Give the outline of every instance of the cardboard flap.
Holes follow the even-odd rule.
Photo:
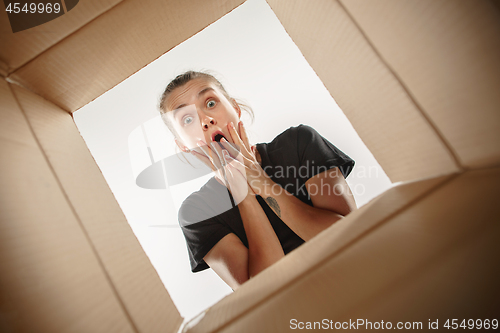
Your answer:
[[[375,1],[343,0],[341,1],[372,44],[409,90],[456,158],[465,168],[476,168],[496,166],[500,165],[500,55],[500,12],[491,1]]]
[[[335,1],[321,1],[312,6],[310,2],[295,0],[289,1],[267,0],[286,30],[348,118],[363,141],[383,168],[392,182],[407,181],[432,177],[460,170],[452,154],[433,127],[427,120],[412,97],[365,37],[341,5]]]
[[[238,320],[257,307],[265,307],[266,302],[276,296],[276,294],[287,293],[287,288],[306,276],[311,272],[323,266],[330,259],[375,230],[393,216],[430,192],[448,181],[457,175],[449,175],[441,177],[403,184],[391,188],[359,209],[351,213],[344,219],[337,222],[329,228],[287,255],[278,262],[244,284],[234,293],[228,296],[212,307],[196,326],[190,329],[189,332],[202,332],[214,330]],[[289,313],[288,308],[282,313]],[[325,289],[329,287],[322,285]]]
[[[4,62],[0,60],[0,76],[4,77],[4,79],[7,75],[8,71],[8,67]]]
[[[123,0],[80,0],[76,6],[77,10],[71,10],[59,17],[53,20],[43,24],[20,32],[12,33],[12,32],[7,14],[4,10],[0,15],[0,46],[0,58],[6,63],[8,71],[6,72],[11,72],[30,61],[42,53],[50,48],[117,4]]]
[[[366,210],[360,209],[358,214],[353,213],[343,220],[344,226],[332,227],[266,270],[208,311],[204,318],[187,332],[203,332],[215,330],[219,332],[276,332],[292,328],[292,319],[303,322],[321,322],[326,318],[333,323],[359,319],[390,322],[419,321],[428,326],[428,319],[439,319],[442,325],[447,318],[494,318],[498,306],[500,273],[494,263],[498,262],[500,227],[497,222],[500,209],[495,200],[500,194],[500,168],[473,171],[434,180],[433,187],[424,192],[417,184],[403,184],[386,192]],[[391,204],[397,202],[398,195],[393,190],[399,191],[399,199],[416,194],[410,203],[396,210],[391,209]],[[288,279],[286,274],[300,269],[300,265],[312,265],[303,273]],[[366,223],[371,226],[352,240],[349,233],[355,229],[363,229]],[[280,280],[272,291],[268,289],[266,278]],[[241,311],[240,303],[253,302],[258,297],[257,302]],[[250,291],[267,292],[264,297],[251,295]],[[319,256],[325,256],[325,260],[315,261]],[[380,212],[393,212],[383,217]],[[370,218],[378,216],[376,223]],[[410,192],[403,195],[405,187]],[[430,181],[422,181],[422,186]]]
[[[13,86],[14,93],[27,117],[36,138],[76,218],[81,226],[82,233],[87,236],[89,245],[94,251],[118,299],[131,323],[138,331],[154,331],[173,332],[180,326],[182,319],[158,275],[138,241],[81,136],[70,114],[38,96],[18,86]],[[59,250],[68,255],[66,250]]]
[[[5,80],[0,79],[1,120],[0,125],[0,202],[0,288],[2,316],[0,332],[66,332],[70,331],[109,332],[110,328],[122,332],[136,332],[126,313],[95,251],[65,195],[59,182],[32,132],[28,122]]]
[[[10,75],[10,79],[51,101],[65,110],[72,112],[99,96],[172,48],[201,30],[244,2],[243,0],[219,1],[189,1],[177,2],[149,0],[145,1],[124,1],[86,25]]]

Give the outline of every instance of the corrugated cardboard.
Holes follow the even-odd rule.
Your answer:
[[[0,133],[1,170],[0,175],[0,217],[0,286],[2,319],[0,330],[4,332],[55,332],[84,331],[107,332],[112,331],[135,332],[134,328],[128,318],[112,284],[95,252],[58,179],[33,133],[8,84],[2,79],[0,83],[1,116]]]
[[[399,184],[297,249],[247,283],[185,327],[188,332],[288,332],[292,318],[302,321],[330,320],[419,321],[454,318],[493,318],[499,312],[499,210],[497,202],[500,186],[499,101],[499,65],[500,21],[497,1],[343,1],[269,0],[272,9],[393,182]],[[244,1],[128,1],[104,3],[88,2],[85,12],[76,9],[49,24],[60,29],[51,38],[41,26],[32,34],[1,36],[0,74],[25,88],[0,82],[1,115],[0,231],[0,304],[5,330],[49,332],[95,331],[176,332],[182,320],[145,254],[144,254],[71,119],[70,114],[229,11]],[[77,21],[62,21],[72,13],[79,16]],[[2,16],[0,29],[6,25]]]
[[[8,67],[4,62],[0,60],[0,76],[4,78],[7,76],[8,71]]]
[[[208,313],[191,332],[211,332],[240,319],[243,316],[282,293],[286,293],[289,287],[308,276],[311,272],[320,268],[327,262],[347,248],[360,241],[400,212],[454,177],[453,174],[421,181],[408,183],[391,188],[382,195],[361,208],[355,211],[342,221],[337,222],[328,229],[290,253],[277,263],[270,269],[266,270],[240,287],[237,292],[230,295],[211,308]],[[286,324],[283,328],[289,327]]]
[[[412,97],[365,37],[338,1],[317,1],[313,7],[306,1],[278,1],[270,0],[269,3],[290,36],[297,45],[353,125],[360,137],[376,158],[392,182],[420,179],[458,171],[460,167],[438,134],[424,116]],[[399,144],[393,144],[396,137]]]
[[[87,237],[116,293],[134,327],[141,331],[151,331],[172,330],[180,325],[180,315],[172,302],[159,277],[139,243],[91,155],[70,114],[40,97],[18,86],[13,86],[14,94],[26,115],[35,136],[61,186],[62,190],[79,222],[83,232]],[[179,320],[168,320],[177,317]]]
[[[14,71],[67,37],[97,17],[103,14],[122,0],[86,0],[84,1],[79,1],[76,7],[78,10],[72,10],[54,20],[33,28],[13,34],[8,19],[7,15],[0,15],[0,57],[0,62],[5,64],[0,67],[5,69],[6,73]]]
[[[57,105],[63,109],[72,112],[99,96],[152,61],[244,2],[243,0],[219,1],[168,1],[144,0],[142,1],[124,1],[93,20],[22,67],[10,74],[10,78]]]
[[[291,318],[306,322],[321,321],[325,318],[341,322],[360,319],[380,322],[421,321],[427,326],[428,319],[441,321],[441,326],[448,318],[497,318],[500,295],[498,261],[500,246],[497,239],[500,228],[497,217],[500,213],[500,208],[496,202],[500,192],[500,168],[466,172],[437,186],[401,210],[383,220],[377,227],[355,239],[301,276],[277,290],[262,301],[235,318],[228,318],[224,315],[233,311],[228,308],[216,314],[209,313],[190,332],[272,332],[289,331]],[[253,291],[260,291],[259,284],[265,284],[263,276],[256,276]],[[342,223],[363,223],[365,219],[348,216]],[[285,265],[278,263],[267,272],[266,277],[271,278],[271,270],[276,272]],[[229,296],[234,298],[233,303],[246,302],[236,293]],[[211,320],[220,322],[216,329],[206,327]],[[325,233],[334,233],[335,228],[329,228]],[[299,248],[297,252],[306,252],[308,248]],[[303,261],[315,258],[304,256]]]
[[[462,165],[467,168],[476,168],[500,165],[500,149],[491,142],[500,142],[500,132],[498,128],[500,121],[500,66],[496,65],[500,56],[500,11],[490,1],[461,1],[459,6],[456,1],[434,1],[430,0],[409,2],[401,1],[369,1],[350,0],[341,2],[352,16],[370,42],[412,95],[440,136]]]

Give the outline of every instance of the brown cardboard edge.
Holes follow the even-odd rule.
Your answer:
[[[104,91],[99,95],[88,101],[84,104],[80,106],[75,109],[67,112],[73,113],[79,110],[79,109],[92,102],[109,91],[113,89],[118,85],[146,67],[151,63],[157,60],[161,57],[189,39],[199,33],[225,16],[229,14],[236,9],[245,3],[248,0],[243,0],[243,2],[238,5],[227,12],[215,20],[199,30],[190,36],[189,36],[183,41],[173,46],[169,49],[164,52],[165,53],[160,54],[155,58],[148,63],[139,68],[135,71],[131,73],[121,81],[116,83],[108,89]],[[53,102],[52,103],[58,106],[63,109],[65,108],[54,102]],[[121,0],[120,3],[121,3],[125,0]]]
[[[372,41],[356,19],[343,3],[346,0],[336,0],[336,1],[348,16],[367,43],[369,45],[380,60],[399,84],[412,102],[420,114],[431,128],[448,151],[460,173],[465,170],[458,156],[458,154],[451,144],[445,137],[437,125],[432,120],[409,88],[401,77],[377,48],[373,41]]]
[[[408,99],[410,104],[417,109],[415,112],[426,126],[431,133],[436,136],[436,141],[443,145],[443,153],[446,152],[449,162],[448,167],[441,166],[441,168],[446,170],[443,172],[430,171],[424,176],[421,175],[415,176],[415,172],[407,171],[399,172],[392,172],[395,170],[386,170],[387,175],[393,183],[403,181],[423,179],[429,177],[436,177],[444,174],[451,173],[462,172],[466,171],[457,158],[443,139],[442,135],[436,131],[436,128],[422,112],[413,95],[410,95],[407,87],[403,85],[399,76],[394,76],[395,73],[371,42],[360,28],[356,21],[354,21],[350,13],[346,11],[344,7],[340,2],[342,0],[337,0],[333,2],[338,5],[340,9],[355,28],[368,47],[374,54],[377,59],[389,73]],[[327,77],[323,78],[318,74],[319,72],[306,56],[304,52],[299,45],[300,44],[294,37],[287,26],[289,23],[283,21],[283,19],[276,11],[278,3],[284,3],[280,0],[266,0],[270,8],[274,11],[276,16],[289,36],[294,42],[299,49],[302,55],[310,65],[313,70],[325,87],[336,101],[339,107],[343,108],[344,104],[336,99],[334,93],[326,86]],[[289,12],[293,9],[285,9],[281,9],[282,16],[290,15]],[[375,148],[377,157],[383,153]],[[366,136],[360,136],[364,142]],[[370,151],[375,151],[371,147]],[[346,112],[346,117],[349,117]],[[294,2],[301,2],[297,0]]]
[[[33,94],[38,96],[46,101],[55,105],[62,110],[68,113],[72,116],[72,112],[58,105],[47,99],[43,96],[40,95],[26,87],[13,80],[8,76],[6,78],[5,76],[5,81],[10,85],[16,86],[26,90]],[[12,86],[11,89],[13,90]]]
[[[452,148],[464,169],[469,170],[490,165],[500,165],[500,152],[497,146],[489,144],[500,140],[500,133],[497,125],[500,121],[498,107],[500,103],[500,95],[496,92],[500,86],[500,68],[497,60],[500,56],[500,18],[498,8],[488,0],[475,3],[446,1],[440,2],[395,3],[393,7],[390,2],[371,2],[365,6],[362,1],[341,1],[347,12],[365,33],[367,40],[371,40],[382,56],[396,72],[415,97],[430,120],[439,130],[438,135],[443,137]],[[472,111],[471,105],[476,105],[482,116]],[[457,121],[449,121],[455,117]]]
[[[10,68],[7,72],[7,76],[11,74],[17,70],[25,66],[41,55],[49,50],[59,43],[60,43],[84,27],[89,24],[100,16],[105,14],[112,9],[123,2],[125,0],[120,0],[110,7],[100,13],[96,13],[96,15],[92,17],[86,22],[72,31],[70,31],[60,39],[54,43],[49,46],[45,49],[38,53],[33,55],[32,57],[20,65],[14,68]],[[65,9],[65,3],[66,2],[62,1],[64,7]]]
[[[500,225],[493,222],[483,227],[478,228],[463,238],[463,243],[459,242],[446,248],[414,271],[417,274],[409,276],[406,280],[395,281],[390,288],[381,289],[378,295],[372,298],[367,299],[356,310],[356,312],[370,309],[380,314],[384,310],[379,310],[379,305],[383,309],[389,303],[403,294],[413,294],[417,293],[418,288],[426,284],[432,284],[433,282],[445,289],[450,282],[449,280],[441,278],[436,272],[449,270],[451,266],[461,263],[461,265],[465,270],[474,271],[476,270],[469,265],[489,266],[491,271],[495,270],[491,264],[491,260],[495,253],[498,260],[498,252],[499,244],[493,239],[498,239],[500,229]],[[472,178],[477,176],[492,179],[496,178],[498,184],[499,167],[488,167],[484,168],[471,170],[462,173],[452,181],[449,185],[454,186],[456,182],[461,182],[468,177]],[[493,275],[481,275],[481,282],[486,286],[498,285],[491,276],[498,275],[498,269]],[[484,244],[492,249],[485,253],[492,254],[492,258],[484,256],[485,251],[477,251]],[[490,316],[481,309],[476,314],[478,318],[483,316],[487,317]],[[483,252],[481,258],[475,257],[476,252]],[[401,313],[392,316],[395,318],[399,317]],[[410,295],[406,299],[414,299]],[[496,288],[497,295],[500,289]],[[466,298],[466,294],[460,296]],[[442,298],[435,301],[443,301]],[[490,289],[489,292],[496,292]],[[432,312],[428,312],[430,317]],[[471,294],[469,291],[469,298]]]
[[[59,108],[52,103],[18,85],[9,85],[11,91],[24,115],[32,133],[50,168],[65,198],[84,234],[91,249],[103,272],[113,294],[126,317],[135,331],[141,331],[144,324],[144,320],[139,318],[139,313],[136,308],[131,307],[130,297],[134,294],[130,289],[124,290],[123,280],[120,284],[116,278],[116,267],[112,267],[106,260],[106,253],[103,253],[91,232],[92,230],[88,224],[88,218],[81,209],[78,201],[75,201],[75,184],[69,184],[74,188],[68,187],[68,178],[62,173],[60,162],[58,163],[57,153],[51,150],[58,148],[49,145],[46,137],[49,130],[40,131],[40,121],[36,121],[36,116],[42,116],[45,121],[49,121],[54,116],[43,117],[44,114],[52,114],[52,112],[40,113],[33,109],[33,104],[26,104],[26,95],[32,95],[36,98],[39,111],[48,108],[60,109],[54,112],[60,112],[60,117],[67,117],[66,122],[73,124],[74,128],[73,136],[79,138],[81,143],[80,147],[73,145],[71,147],[80,148],[86,148],[83,152],[75,149],[78,153],[87,155],[95,162],[88,148],[80,134],[72,118],[72,114]],[[168,292],[163,285],[157,271],[152,265],[150,261],[147,260],[142,264],[150,266],[153,275],[155,276],[162,291],[166,291],[170,301],[172,312],[164,312],[163,314],[168,316],[168,321],[172,323],[172,331],[176,331],[183,323],[183,319]],[[148,258],[135,236],[132,232],[131,236],[137,243],[139,247],[138,251],[142,251],[143,257]],[[123,219],[127,230],[132,231],[129,226],[126,221],[124,216],[120,215]],[[124,214],[116,201],[115,202],[120,213]],[[101,182],[104,183],[106,188],[110,191],[103,177]],[[97,163],[95,166],[101,176]],[[104,212],[109,217],[109,212]],[[158,292],[157,288],[153,289]]]
[[[94,246],[93,247],[92,242],[82,222],[80,217],[76,211],[74,206],[69,197],[49,158],[33,128],[33,127],[19,99],[14,87],[12,87],[12,83],[8,82],[9,89],[25,119],[30,131],[50,170],[58,186],[73,214],[73,215],[83,231],[88,243],[104,274],[118,303],[134,331],[138,331],[135,323],[123,302],[111,279],[107,270]]]
[[[449,263],[446,263],[447,259],[451,257],[455,257],[455,263],[461,261],[456,258],[460,258],[460,254],[466,253],[470,256],[470,251],[476,251],[470,247],[480,242],[484,235],[499,230],[494,221],[490,221],[485,224],[487,224],[485,229],[481,230],[479,229],[470,236],[467,234],[459,231],[458,236],[452,236],[447,240],[453,240],[452,242],[448,242],[447,246],[442,248],[441,249],[437,256],[437,260],[432,260],[425,262],[423,275],[431,276],[432,280],[432,274],[439,265],[441,263],[449,267]],[[260,307],[254,308],[255,313],[247,313],[248,317],[244,317],[239,321],[233,322],[230,327],[218,328],[209,331],[212,332],[218,332],[222,331],[226,332],[235,331],[243,331],[240,329],[246,325],[253,327],[267,328],[280,323],[284,323],[285,316],[283,311],[276,310],[276,313],[279,321],[274,320],[268,312],[278,308],[280,304],[288,308],[286,301],[291,302],[291,298],[285,294],[281,294],[280,299],[270,305],[265,304]],[[476,177],[482,177],[482,184],[476,187],[475,190],[486,187],[491,191],[494,185],[485,186],[486,181],[493,179],[498,183],[500,172],[500,168],[496,167],[494,168],[487,168],[472,170],[456,175],[453,179],[437,189],[426,194],[416,205],[408,206],[410,215],[415,212],[414,207],[418,213],[419,208],[418,207],[422,201],[427,201],[422,204],[429,205],[429,201],[428,199],[434,195],[440,196],[441,203],[443,200],[443,193],[450,192],[451,189],[457,190],[457,186],[463,186],[474,179]],[[329,299],[322,298],[321,293],[322,288],[316,288],[312,285],[310,289],[306,284],[302,283],[302,285],[296,289],[292,289],[292,295],[299,298],[295,300],[299,302],[303,295],[309,316],[311,316],[312,311],[309,311],[310,307],[314,308],[316,300],[313,299],[315,294],[319,299],[318,307],[322,305],[321,310],[323,314],[328,312],[324,306],[331,301],[334,305],[333,295],[329,293]],[[382,319],[381,314],[384,315],[383,320],[390,319],[394,322],[403,319],[399,316],[402,314],[406,314],[405,320],[411,319],[412,311],[408,311],[412,308],[405,305],[411,304],[411,298],[407,298],[401,303],[401,297],[397,308],[399,312],[397,312],[395,316],[394,313],[383,313],[384,309],[378,309],[377,307],[379,303],[375,301],[379,298],[380,300],[380,295],[384,295],[384,289],[379,289],[380,292],[371,295],[377,296],[363,299],[360,303],[361,307],[366,306],[366,301],[371,301],[370,308],[375,310],[379,314],[378,318]],[[341,321],[346,320],[359,318],[360,311],[358,307],[351,302],[347,311],[340,311],[331,315],[338,317]],[[438,309],[434,303],[432,303],[434,310],[438,310],[440,312],[428,312],[427,315],[420,319],[426,319],[435,315],[439,316],[440,321],[442,319],[453,318],[451,317],[444,317],[448,314],[446,306]],[[409,291],[415,286],[415,282],[422,284],[423,281],[420,276],[418,279],[407,279],[400,290]],[[415,309],[422,310],[421,313],[425,313],[428,306],[424,303],[422,304],[423,299],[420,299],[420,302]],[[313,275],[309,281],[313,282],[315,277],[321,276],[324,280],[326,278],[325,273],[326,271],[321,272],[321,268],[318,273]],[[305,310],[304,305],[299,306],[298,305],[289,306],[295,310],[293,314],[297,316],[299,310]],[[439,285],[453,284],[453,280],[448,275],[448,280],[439,280]],[[498,249],[498,244],[493,242],[492,243],[493,237],[489,237],[490,243],[488,244],[489,248],[494,248]],[[375,237],[368,242],[375,243],[383,244],[384,237],[374,241]],[[462,308],[460,312],[465,315],[471,314],[466,308]],[[429,301],[439,301],[439,297],[435,300],[432,298],[432,293],[427,292],[428,296],[430,296]],[[459,245],[456,241],[464,240],[467,239],[464,246]],[[490,204],[495,201],[491,195],[488,204]],[[451,305],[454,299],[450,299],[445,305]],[[311,291],[313,295],[308,295],[304,294],[305,291]],[[390,219],[392,221],[399,218],[399,214]],[[470,222],[468,226],[470,230],[474,222]],[[456,297],[460,296],[456,289],[454,295]],[[261,321],[256,322],[260,315],[263,317]],[[469,194],[461,195],[462,198],[466,198]],[[466,208],[462,205],[461,211],[463,212]],[[373,319],[369,314],[365,318]],[[493,310],[490,303],[488,310]],[[462,281],[460,286],[464,287],[464,281]],[[411,269],[406,272],[414,272],[416,271]],[[350,297],[346,294],[343,294],[342,297]],[[345,259],[346,257],[343,258],[339,258],[340,262]],[[498,287],[495,291],[497,295],[499,291]],[[408,210],[401,212],[406,215]],[[207,330],[200,329],[201,332],[206,332]],[[490,280],[490,285],[498,285],[491,282]],[[498,193],[498,189],[495,189],[494,193]],[[498,251],[496,253],[496,259],[498,259]],[[353,285],[351,285],[349,289],[353,290]],[[479,312],[480,315],[475,317],[481,317],[482,312]],[[409,220],[418,220],[418,217]],[[297,290],[300,290],[302,293],[298,294]],[[273,330],[269,329],[265,331],[271,332]],[[481,215],[484,221],[485,215]],[[462,263],[462,267],[468,267]],[[329,318],[327,315],[321,318]],[[446,214],[444,209],[441,213]],[[435,218],[430,221],[436,222]],[[339,310],[338,302],[337,305],[337,311]],[[485,266],[485,262],[483,261],[482,265]],[[498,212],[498,207],[494,209]],[[298,318],[289,316],[288,318]],[[494,263],[491,261],[489,266]],[[315,282],[319,283],[318,278]],[[350,254],[356,253],[356,250]],[[474,304],[468,304],[469,307]],[[491,214],[491,210],[490,212],[485,214]],[[497,269],[496,275],[498,275],[498,271]],[[346,283],[345,279],[342,283]],[[338,287],[336,291],[340,291]],[[495,302],[498,306],[498,301]],[[482,253],[484,254],[484,247]],[[432,270],[428,269],[430,266]],[[457,272],[456,268],[453,269]],[[447,233],[445,231],[441,233]],[[335,261],[337,258],[333,258]],[[390,224],[388,227],[391,228]],[[453,219],[449,221],[454,221]],[[255,323],[255,325],[250,324]]]
[[[3,76],[1,77],[6,78],[8,76],[8,72],[9,72],[7,64],[2,60],[0,60],[0,76]]]
[[[2,65],[5,65],[3,63],[0,63],[0,70],[3,70],[3,68],[1,68]],[[492,1],[495,1],[494,3],[497,4],[500,2],[493,0]],[[3,71],[2,72],[0,72],[0,74],[3,74]],[[453,154],[454,157],[456,156]],[[66,111],[69,112],[69,111],[65,110]],[[138,70],[140,70],[139,68]],[[109,88],[112,89],[112,88]],[[341,3],[341,1],[340,2]],[[96,98],[98,98],[96,97]],[[70,112],[70,113],[72,113]],[[117,4],[118,5],[118,4]],[[168,52],[168,51],[167,51]],[[161,55],[160,56],[161,56]],[[131,74],[132,75],[132,74]],[[118,83],[117,84],[118,84]],[[116,86],[116,85],[115,85]],[[114,87],[114,86],[113,86]],[[59,106],[60,107],[60,106]]]
[[[222,330],[246,315],[264,304],[269,300],[284,292],[293,285],[304,279],[316,269],[322,268],[322,263],[330,260],[335,257],[342,254],[344,250],[355,244],[396,216],[413,206],[425,197],[459,177],[464,172],[457,172],[439,176],[406,182],[402,182],[381,194],[377,197],[356,211],[350,214],[351,219],[362,219],[362,216],[367,209],[377,204],[380,200],[387,192],[409,184],[415,184],[424,181],[437,181],[430,188],[424,191],[398,209],[383,218],[345,244],[336,249],[316,263],[312,267],[301,272],[294,277],[279,284],[274,291],[264,296],[249,307],[243,308],[240,312],[229,318],[224,312],[225,302],[231,303],[230,300],[234,302],[240,301],[238,290],[228,296],[186,323],[183,332],[207,332],[206,326],[210,327],[209,332],[217,332]],[[277,268],[277,266],[273,266],[265,273],[272,274],[272,270]],[[217,320],[217,317],[225,317],[224,321]],[[262,280],[263,275],[259,276]]]
[[[65,38],[44,51],[34,58],[14,70],[9,72],[7,78],[10,82],[15,83],[24,88],[44,98],[62,109],[70,112],[74,112],[96,99],[145,67],[163,55],[217,21],[243,4],[247,0],[234,0],[235,2],[239,2],[239,4],[233,7],[189,36],[185,36],[185,39],[173,45],[167,50],[153,58],[149,59],[148,62],[141,65],[133,72],[125,73],[125,76],[110,85],[96,95],[87,100],[77,104],[59,100],[56,98],[62,94],[60,94],[55,97],[51,94],[47,94],[39,89],[33,89],[36,85],[34,86],[30,84],[31,80],[26,80],[19,72],[23,70],[50,50],[55,47],[59,46],[71,37],[70,34]],[[71,35],[75,34],[88,27],[94,21],[104,15],[99,15],[85,25],[74,31]],[[118,5],[133,2],[131,1],[126,2],[122,0],[103,14],[107,15],[111,15],[112,10],[115,10]],[[227,1],[219,0],[223,3],[227,3]]]
[[[491,0],[491,1],[496,8],[500,11],[500,0]]]
[[[391,215],[385,219],[388,223],[395,217],[419,204],[419,202],[426,199],[430,195],[441,190],[445,186],[452,184],[457,181],[462,177],[466,177],[484,174],[498,174],[500,168],[496,166],[492,167],[488,167],[465,171],[465,172],[449,174],[447,178],[429,190],[422,194],[417,198],[403,208]],[[189,327],[186,324],[187,328],[186,332],[218,332],[227,330],[229,326],[238,322],[242,318],[264,305],[265,300],[241,313],[240,315],[235,316],[215,327],[210,327],[208,330],[203,324],[204,320],[209,319],[211,314],[209,310],[203,319],[202,317],[201,323],[195,323]],[[306,274],[314,274],[312,270],[308,270],[303,277],[307,278]],[[449,253],[445,252],[440,258],[441,259],[447,257]],[[224,317],[224,313],[217,313],[217,317]],[[334,255],[329,257],[331,259],[338,255]],[[384,224],[382,220],[379,226]],[[435,266],[434,262],[429,264]],[[456,256],[453,252],[451,255]],[[471,242],[475,242],[475,240],[471,240]],[[298,282],[301,280],[297,280],[294,282]]]
[[[121,310],[102,271],[85,238],[72,211],[59,187],[44,153],[40,147],[9,83],[0,77],[2,108],[2,114],[6,115],[9,135],[2,137],[2,152],[6,152],[6,169],[2,169],[3,179],[3,203],[9,203],[1,213],[2,227],[6,232],[13,249],[1,246],[3,265],[17,268],[1,274],[0,289],[4,290],[6,295],[0,295],[0,332],[5,327],[8,332],[22,328],[32,331],[45,332],[48,327],[92,327],[96,329],[100,322],[110,323],[127,331],[131,331],[131,326]],[[74,252],[59,252],[50,239],[29,231],[33,227],[48,231],[47,235],[64,247],[66,241]],[[89,284],[86,279],[78,283],[82,276],[76,272],[90,273],[93,283]],[[77,303],[74,310],[67,305],[76,300],[66,292],[77,296]],[[73,265],[68,266],[68,253],[73,253]],[[101,309],[97,312],[87,305],[92,303]],[[98,304],[91,295],[104,297]],[[18,221],[23,227],[17,232],[18,225],[8,225]],[[52,251],[54,257],[45,255],[45,251]],[[29,238],[33,241],[28,247],[24,246]],[[78,295],[80,289],[88,292]],[[54,320],[46,322],[47,316]],[[63,239],[71,239],[71,244]],[[50,302],[50,307],[42,305]],[[87,320],[91,318],[95,318],[91,323]],[[39,223],[46,221],[49,225]],[[83,266],[77,263],[86,262]],[[18,288],[23,285],[27,288]]]

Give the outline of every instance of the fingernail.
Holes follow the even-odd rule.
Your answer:
[[[233,129],[234,127],[234,126],[233,122],[230,122],[229,126],[230,125]]]

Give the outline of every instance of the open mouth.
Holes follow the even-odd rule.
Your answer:
[[[212,141],[218,143],[221,149],[226,150],[232,158],[237,158],[227,150],[221,142],[223,138],[228,142],[230,142],[226,136],[220,131],[217,131],[212,134]],[[235,147],[236,150],[239,150],[237,149],[239,148]]]
[[[222,145],[221,141],[223,138],[227,141],[229,142],[229,141],[224,135],[221,131],[217,131],[212,134],[212,141],[214,142],[218,142],[220,147],[223,149],[225,149],[226,148]]]
[[[227,140],[224,135],[223,135],[219,133],[214,136],[214,141],[219,142],[221,142],[222,138],[226,139]]]
[[[223,135],[225,134],[220,131],[215,131],[217,132],[212,133],[212,141],[219,142],[221,142],[222,138],[226,139],[226,141],[230,141]]]

